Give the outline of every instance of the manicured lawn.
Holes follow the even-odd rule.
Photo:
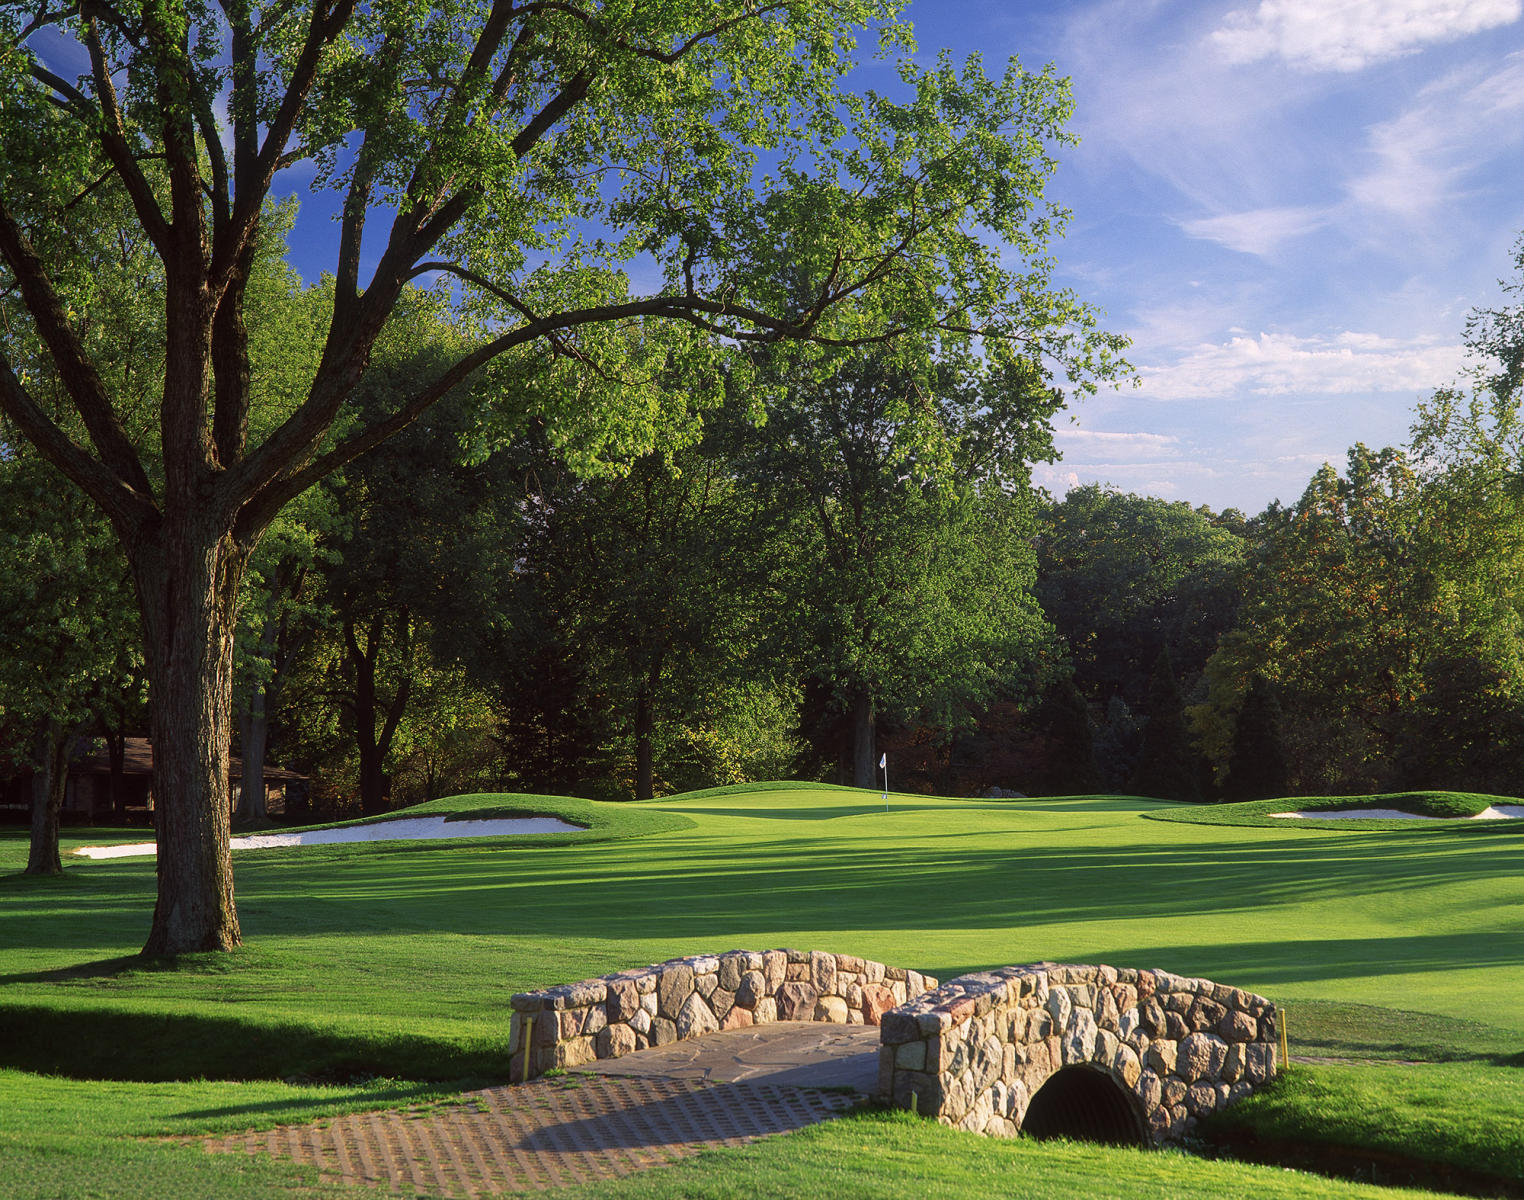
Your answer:
[[[694,1161],[569,1194],[612,1197],[790,1198],[805,1196],[950,1198],[1001,1195],[1055,1198],[1165,1196],[1204,1200],[1251,1195],[1272,1200],[1372,1200],[1411,1195],[1269,1168],[1203,1161],[1180,1154],[1117,1150],[1083,1145],[998,1142],[962,1135],[900,1113],[867,1113],[738,1149],[713,1151]],[[349,1089],[294,1088],[264,1083],[117,1084],[51,1079],[0,1070],[0,1192],[9,1200],[135,1200],[148,1194],[159,1200],[379,1200],[390,1192],[319,1185],[311,1172],[259,1155],[207,1154],[198,1146],[165,1140],[389,1105],[428,1102],[431,1092],[385,1082]]]
[[[782,786],[615,807],[537,798],[472,798],[455,806],[557,812],[595,827],[590,835],[238,852],[235,859],[246,950],[155,965],[135,960],[154,900],[152,860],[71,861],[63,880],[23,879],[24,832],[0,833],[0,1066],[118,1079],[349,1079],[368,1074],[415,1080],[501,1077],[511,993],[702,950],[785,945],[850,952],[948,977],[979,967],[1047,959],[1162,967],[1255,989],[1288,1006],[1294,1048],[1336,1057],[1437,1058],[1450,1046],[1459,1064],[1415,1066],[1441,1112],[1478,1087],[1514,1096],[1520,1068],[1498,1064],[1524,1048],[1522,830],[1491,822],[1482,836],[1449,824],[1397,830],[1219,825],[1142,819],[1168,806],[1122,797],[990,802],[891,795],[888,813],[875,792]],[[872,1182],[854,1194],[974,1195],[981,1173],[996,1169],[1137,1182],[1129,1194],[1332,1194],[1328,1181],[1285,1176],[1321,1190],[1273,1192],[1257,1174],[1228,1187],[1214,1172],[1252,1169],[1172,1155],[1124,1156],[1096,1149],[996,1145],[873,1115],[660,1173],[692,1195],[778,1195],[797,1155]],[[0,1127],[17,1153],[0,1152],[0,1194],[26,1195],[19,1181],[90,1161],[92,1144],[110,1161],[136,1162],[138,1124],[71,1126],[35,1107],[7,1116],[36,1077],[0,1073]],[[1400,1121],[1415,1081],[1368,1068],[1308,1068],[1316,1093],[1291,1093],[1264,1121],[1292,1121],[1367,1080],[1351,1108]],[[275,1120],[274,1112],[214,1098],[231,1084],[209,1083],[206,1103],[179,1108],[173,1132],[218,1128],[228,1108],[247,1124]],[[263,1104],[341,1105],[340,1094],[275,1091]],[[1498,1122],[1499,1163],[1517,1176],[1518,1127]],[[617,1185],[618,1195],[666,1187],[654,1178]],[[69,845],[107,840],[100,831],[68,831]],[[293,1195],[288,1168],[269,1194]],[[1485,1131],[1461,1154],[1487,1154]]]
[[[1516,798],[1478,793],[1443,791],[1418,791],[1370,795],[1272,799],[1229,804],[1171,807],[1149,814],[1153,819],[1199,824],[1275,827],[1293,823],[1304,828],[1396,831],[1430,827],[1435,819],[1462,823],[1449,826],[1449,832],[1476,831],[1485,836],[1488,831],[1509,835],[1519,818],[1470,820],[1493,805],[1517,806],[1522,802]],[[1340,817],[1321,819],[1314,815],[1297,818],[1278,817],[1273,814],[1288,812],[1357,812],[1361,810],[1396,810],[1429,820],[1376,817]]]
[[[577,1191],[572,1195],[640,1200],[796,1200],[801,1197],[835,1197],[854,1200],[968,1200],[995,1196],[1037,1200],[1237,1200],[1414,1200],[1415,1192],[1350,1183],[1278,1168],[1204,1160],[1173,1151],[1117,1150],[1075,1143],[988,1139],[958,1133],[901,1113],[880,1113],[846,1118],[737,1149],[716,1150],[668,1169]]]
[[[308,1121],[319,1115],[429,1101],[441,1090],[384,1081],[345,1088],[294,1087],[270,1082],[135,1084],[57,1079],[0,1069],[0,1194],[11,1200],[79,1200],[83,1198],[204,1197],[208,1200],[318,1200],[371,1200],[391,1193],[318,1185],[315,1173],[265,1156],[207,1155],[201,1148],[165,1140],[205,1132],[242,1130],[252,1125]]]

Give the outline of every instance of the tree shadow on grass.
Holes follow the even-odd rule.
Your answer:
[[[0,986],[28,983],[65,983],[86,980],[112,978],[145,966],[145,960],[136,955],[126,955],[73,964],[51,969],[0,975]]]
[[[0,1068],[85,1079],[161,1082],[202,1078],[229,1080],[287,1080],[341,1083],[380,1077],[428,1081],[507,1078],[506,1021],[501,1045],[472,1049],[446,1039],[417,1034],[324,1031],[296,1022],[259,1022],[214,1013],[20,1004],[0,1005]]]
[[[171,1114],[170,1119],[201,1123],[228,1118],[276,1117],[279,1124],[295,1123],[309,1113],[335,1114],[342,1111],[357,1111],[398,1107],[414,1103],[429,1104],[438,1101],[442,1091],[440,1083],[399,1083],[389,1087],[344,1090],[335,1086],[331,1094],[304,1098],[293,1098],[201,1109],[189,1109]],[[473,1078],[449,1081],[448,1095],[480,1085],[481,1081]],[[324,1080],[302,1079],[296,1086],[323,1084]]]
[[[810,933],[797,939],[802,948],[860,952],[870,934],[888,945],[902,929],[916,949],[873,956],[947,976],[1054,954],[1022,933],[1034,925],[1074,929],[1091,946],[1108,921],[1143,933],[1094,957],[1118,966],[1153,966],[1273,992],[1328,980],[1453,970],[1458,961],[1484,969],[1519,967],[1524,945],[1488,916],[1445,929],[1446,908],[1522,896],[1515,841],[1431,833],[1291,833],[1246,839],[1240,829],[1176,840],[1155,823],[1097,834],[1096,827],[943,831],[927,821],[910,834],[819,825],[820,836],[740,842],[682,833],[651,841],[528,850],[471,846],[451,855],[426,852],[239,861],[239,904],[247,937],[340,939],[365,970],[365,938],[394,939],[380,954],[387,971],[407,955],[422,969],[448,970],[449,954],[429,937],[492,938],[503,954],[502,992],[534,970],[532,946],[593,941],[610,956],[624,944],[763,949],[796,941],[788,931],[853,930],[853,943]],[[0,983],[31,988],[26,1024],[11,1024],[23,997],[0,1009],[0,1062],[35,1069],[114,1078],[283,1077],[329,1066],[424,1079],[477,1073],[496,1051],[396,1038],[315,1034],[294,1024],[253,1024],[219,1018],[120,1012],[110,1008],[118,982],[153,969],[246,975],[248,988],[286,988],[291,978],[255,954],[196,956],[162,967],[113,949],[135,947],[145,932],[153,885],[152,866],[109,865],[78,870],[81,887],[8,889],[0,942],[43,968],[0,976]],[[1420,901],[1435,919],[1399,936],[1377,916],[1352,927],[1346,917],[1352,899],[1373,910]],[[1234,926],[1281,906],[1296,906],[1303,936],[1256,940]],[[1010,953],[1004,960],[948,964],[987,946]],[[47,988],[76,986],[51,1016]],[[154,1004],[157,985],[134,992],[133,1004]],[[98,1006],[85,1016],[79,1003],[101,984]],[[937,949],[940,934],[957,935],[948,952]],[[644,965],[640,954],[609,967]],[[481,1007],[503,999],[483,990]],[[110,1035],[80,1034],[98,1023]]]
[[[585,936],[591,928],[609,940],[648,940],[657,921],[664,938],[744,937],[791,929],[966,930],[1105,920],[1170,922],[1259,912],[1277,905],[1407,896],[1481,882],[1517,890],[1517,855],[1510,840],[1342,834],[1278,839],[1092,845],[1048,829],[1058,844],[1027,845],[1019,832],[929,834],[891,843],[873,835],[783,839],[717,847],[701,838],[675,837],[655,846],[612,853],[569,847],[548,854],[482,849],[446,856],[353,856],[340,861],[240,863],[238,875],[240,906],[251,938],[276,930],[289,934],[496,934],[531,929],[539,936]],[[141,907],[151,873],[101,878],[97,887],[47,892],[46,903],[11,908],[0,931],[4,945],[84,950],[138,939],[147,916]]]

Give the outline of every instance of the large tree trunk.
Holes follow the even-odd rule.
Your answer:
[[[67,780],[66,752],[68,739],[60,722],[49,718],[38,733],[34,748],[31,796],[31,835],[26,874],[62,874],[62,867],[59,845],[59,821]]]
[[[197,951],[230,949],[242,943],[235,905],[229,838],[229,775],[234,637],[238,594],[249,551],[207,517],[187,515],[133,555],[134,576],[144,616],[147,663],[152,693],[151,720],[157,849],[158,896],[145,956],[168,956]]]
[[[852,711],[853,779],[854,786],[861,788],[874,788],[877,782],[876,777],[875,732],[874,709],[872,698],[864,692],[854,699]]]
[[[389,811],[389,779],[384,769],[383,758],[373,739],[362,738],[359,745],[359,783],[362,814],[366,816],[378,815]]]

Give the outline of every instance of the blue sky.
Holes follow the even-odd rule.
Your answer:
[[[1095,480],[1142,493],[1255,512],[1274,498],[1293,503],[1321,462],[1341,463],[1351,443],[1401,444],[1417,400],[1458,377],[1464,366],[1460,335],[1471,308],[1498,304],[1524,214],[1524,0],[911,0],[921,54],[982,52],[993,75],[1012,54],[1033,70],[1051,61],[1073,82],[1079,145],[1066,149],[1051,192],[1074,213],[1068,236],[1057,250],[1060,281],[1106,312],[1106,327],[1130,335],[1141,386],[1075,399],[1057,431],[1063,461],[1036,474],[1052,491]],[[277,186],[304,200],[292,259],[309,276],[332,266],[333,196],[309,194],[310,167],[283,174]],[[64,69],[84,69],[80,50],[44,36],[40,47]],[[857,85],[882,82],[869,67]]]
[[[1167,498],[1257,511],[1273,498],[1293,503],[1322,461],[1341,462],[1351,443],[1401,444],[1417,400],[1458,376],[1464,364],[1460,335],[1472,307],[1498,304],[1524,213],[1524,0],[1254,0],[1170,3],[1129,0],[974,4],[915,0],[910,9],[923,53],[981,50],[994,64],[1014,53],[1031,69],[1052,61],[1074,84],[1078,145],[1064,152],[1053,192],[1074,214],[1057,255],[1061,280],[1107,313],[1107,327],[1130,335],[1142,386],[1075,400],[1057,435],[1064,461],[1038,473],[1053,491],[1092,480]]]

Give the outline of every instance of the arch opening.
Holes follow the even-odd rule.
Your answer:
[[[1148,1139],[1142,1115],[1132,1097],[1106,1072],[1082,1065],[1064,1067],[1050,1077],[1032,1098],[1021,1126],[1023,1134],[1040,1140],[1057,1137],[1115,1145],[1148,1145]]]

